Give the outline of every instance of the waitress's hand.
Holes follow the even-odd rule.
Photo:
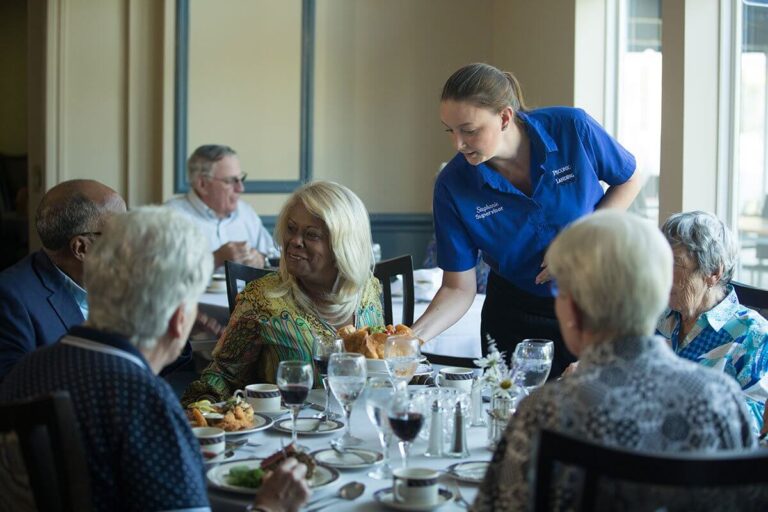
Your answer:
[[[541,266],[542,267],[542,271],[536,276],[535,280],[535,284],[543,284],[551,280],[551,278],[546,266],[543,262]]]

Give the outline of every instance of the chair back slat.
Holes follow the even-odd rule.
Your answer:
[[[230,314],[234,311],[236,304],[238,292],[237,281],[244,281],[246,284],[253,280],[266,276],[275,271],[268,269],[261,269],[245,265],[227,260],[225,263],[225,276],[226,282],[228,303]]]
[[[411,255],[404,255],[394,258],[380,261],[376,265],[374,271],[374,276],[378,278],[382,285],[383,295],[383,303],[385,324],[394,324],[393,317],[393,309],[391,287],[391,278],[398,275],[403,275],[403,306],[402,317],[399,322],[410,327],[414,322],[415,299],[415,293],[413,275],[413,265]]]
[[[536,511],[549,510],[549,499],[552,494],[553,472],[557,463],[574,466],[584,471],[584,480],[578,510],[592,510],[597,502],[597,482],[601,477],[639,484],[681,487],[683,492],[685,487],[713,487],[763,484],[768,483],[768,474],[764,470],[768,465],[768,450],[735,450],[701,453],[650,453],[605,446],[587,441],[572,435],[545,430],[539,433],[535,456],[535,479],[532,486],[533,494],[531,502]]]
[[[17,402],[0,404],[0,434],[15,433],[26,469],[30,487],[38,510],[69,512],[92,510],[92,504],[89,474],[80,432],[68,391],[59,391],[44,396]]]

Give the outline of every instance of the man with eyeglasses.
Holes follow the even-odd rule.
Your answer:
[[[250,205],[239,199],[243,191],[246,175],[242,173],[238,156],[232,148],[224,145],[204,145],[197,148],[188,159],[187,165],[188,179],[192,189],[184,196],[171,199],[165,204],[184,213],[194,220],[209,241],[214,260],[214,267],[219,270],[228,260],[259,268],[264,268],[266,254],[275,246],[270,234],[264,227],[260,218]]]
[[[83,267],[85,258],[94,241],[100,236],[102,227],[109,215],[126,212],[126,204],[117,192],[98,181],[77,179],[63,182],[50,189],[43,197],[37,209],[35,220],[37,232],[43,247],[0,274],[0,382],[21,357],[39,347],[53,344],[73,326],[81,324],[88,316],[87,293],[83,286]]]

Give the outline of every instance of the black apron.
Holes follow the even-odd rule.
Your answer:
[[[554,298],[532,295],[516,287],[492,270],[488,276],[487,293],[481,315],[481,344],[483,357],[487,354],[487,335],[494,339],[499,351],[506,351],[509,362],[517,344],[525,339],[534,338],[548,339],[554,341],[554,354],[552,367],[548,380],[559,378],[567,366],[576,360],[564,345],[554,310]]]

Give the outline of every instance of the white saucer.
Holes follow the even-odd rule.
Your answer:
[[[327,419],[319,428],[316,428],[319,420],[317,418],[305,417],[298,417],[296,424],[296,429],[297,435],[323,435],[336,432],[344,428],[344,423],[336,420]],[[291,433],[292,419],[287,418],[275,422],[274,429],[285,433]]]
[[[392,487],[376,491],[374,494],[374,500],[392,509],[410,511],[431,511],[444,505],[453,499],[454,495],[452,492],[444,488],[439,488],[438,493],[438,501],[430,505],[416,505],[412,504],[395,502],[393,498]]]
[[[344,450],[344,454],[332,449],[323,449],[312,452],[311,454],[317,462],[325,465],[339,469],[359,469],[369,467],[380,463],[383,459],[383,455],[381,452],[359,448],[349,448]]]

